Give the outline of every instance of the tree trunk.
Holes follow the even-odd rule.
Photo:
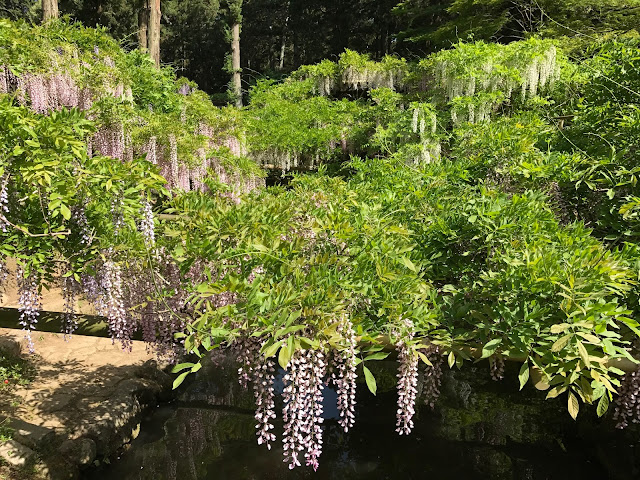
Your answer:
[[[59,17],[58,0],[42,0],[43,16],[42,20],[44,24],[48,21]]]
[[[148,37],[149,15],[149,0],[143,0],[142,5],[139,11],[138,18],[138,40],[139,50],[144,52],[148,51]]]
[[[278,69],[280,71],[284,70],[285,53],[286,45],[286,36],[287,35],[283,34],[281,42],[280,55]]]
[[[278,70],[281,71],[284,69],[286,42],[288,28],[290,17],[291,3],[292,2],[288,1],[286,7],[286,16],[282,32],[280,55]]]
[[[160,29],[161,17],[160,0],[150,0],[150,6],[148,28],[148,42],[149,54],[158,67],[160,64]]]
[[[231,44],[232,64],[232,69],[233,73],[232,79],[233,91],[237,107],[241,108],[243,103],[242,98],[241,70],[240,63],[240,23],[234,23],[232,27],[232,40]]]

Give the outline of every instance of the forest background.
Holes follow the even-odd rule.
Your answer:
[[[594,36],[605,36],[636,29],[640,23],[640,2],[636,0],[571,0],[560,2],[552,0],[370,0],[212,0],[161,0],[161,62],[173,65],[179,74],[195,82],[219,104],[228,101],[227,90],[231,68],[230,45],[233,22],[241,21],[241,63],[244,93],[260,77],[283,78],[301,66],[327,59],[336,60],[345,49],[366,52],[376,61],[391,53],[415,60],[460,41],[488,40],[506,43],[536,35],[548,38],[564,38],[567,49],[579,53]],[[149,0],[59,0],[60,15],[67,15],[87,26],[101,26],[130,49],[138,48],[140,23]],[[0,0],[0,18],[23,19],[38,22],[42,15],[41,2],[32,0]]]

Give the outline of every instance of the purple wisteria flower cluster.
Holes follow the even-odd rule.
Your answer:
[[[128,156],[127,140],[122,123],[100,129],[94,136],[93,141],[93,150],[103,156],[107,156],[123,160]]]
[[[396,431],[401,435],[408,434],[412,431],[414,424],[412,419],[415,413],[415,408],[417,392],[418,374],[418,356],[415,350],[409,345],[413,337],[413,323],[406,318],[403,322],[407,332],[397,342],[395,346],[398,353],[399,370],[397,376],[398,407],[397,414]]]
[[[64,305],[62,331],[65,340],[69,340],[78,326],[75,310],[77,297],[80,292],[80,285],[72,276],[62,277],[62,290]]]
[[[254,378],[254,370],[259,360],[260,352],[260,342],[254,338],[239,338],[232,344],[232,349],[240,366],[238,370],[238,381],[243,388],[247,388],[249,384]]]
[[[151,204],[148,200],[144,200],[141,215],[142,217],[140,222],[139,229],[144,239],[147,248],[153,248],[155,244],[155,229],[154,218]]]
[[[345,349],[336,352],[332,357],[333,372],[331,376],[334,385],[338,396],[337,405],[340,417],[338,422],[345,432],[348,432],[355,422],[356,386],[356,380],[357,376],[356,371],[357,360],[356,351],[356,336],[351,322],[346,316],[342,316],[337,332],[343,335],[346,341],[347,345]]]
[[[5,262],[1,257],[0,260],[0,302],[1,304],[2,294],[3,293],[9,274],[8,269]]]
[[[8,193],[9,175],[5,172],[0,178],[0,232],[6,233],[8,225],[6,216],[9,212],[8,203]]]
[[[121,267],[111,260],[107,260],[104,265],[101,277],[102,289],[104,297],[105,315],[107,318],[109,330],[112,338],[121,342],[123,349],[131,350],[132,346],[131,339],[135,329],[133,322],[129,323],[123,297],[123,288],[121,271]]]
[[[435,406],[435,403],[439,397],[440,393],[440,388],[442,380],[442,370],[443,358],[437,345],[429,345],[426,350],[425,354],[431,365],[426,365],[424,370],[423,377],[422,396],[424,404],[429,406],[432,410]]]
[[[634,371],[626,374],[623,378],[620,386],[618,390],[618,396],[615,401],[615,405],[613,418],[616,422],[616,427],[620,429],[626,428],[629,423],[640,423],[640,367]]]
[[[319,458],[322,452],[323,394],[326,366],[323,353],[319,351],[307,350],[299,350],[294,353],[289,365],[288,372],[284,378],[286,385],[283,392],[285,404],[283,413],[284,427],[283,439],[284,461],[288,462],[290,470],[301,465],[299,457],[303,451],[307,466],[312,466],[316,471],[319,465]]]
[[[72,208],[72,218],[74,222],[78,228],[80,232],[81,243],[86,246],[93,244],[93,239],[86,214],[86,210],[85,205]]]
[[[271,359],[261,359],[263,360],[258,366],[254,367],[253,387],[256,404],[255,418],[257,422],[256,427],[257,441],[258,445],[265,444],[270,451],[272,442],[276,442],[276,436],[272,431],[274,428],[272,421],[276,418],[274,396],[275,362]]]
[[[490,374],[493,381],[499,381],[504,379],[505,362],[502,356],[495,355],[489,358],[490,370]]]
[[[179,169],[177,143],[175,135],[169,135],[170,159],[169,168],[169,172],[170,176],[165,176],[174,186],[178,184]]]
[[[19,322],[23,327],[28,344],[29,353],[35,353],[35,349],[31,335],[31,331],[36,329],[39,315],[42,308],[42,299],[38,287],[38,279],[32,274],[25,278],[23,270],[20,267],[17,271],[17,280],[19,297],[18,302],[20,314]]]
[[[114,229],[114,233],[117,237],[124,226],[123,203],[122,197],[119,195],[115,195],[111,202],[111,208],[112,222]]]

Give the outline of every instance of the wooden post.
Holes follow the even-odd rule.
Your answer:
[[[59,17],[58,0],[42,0],[43,16],[42,20],[44,24],[51,19],[55,19]]]
[[[150,6],[148,28],[148,42],[149,54],[158,67],[160,64],[160,35],[161,15],[160,0],[150,0]]]

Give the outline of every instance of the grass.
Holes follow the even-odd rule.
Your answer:
[[[8,418],[0,421],[0,444],[7,441],[11,439],[13,435],[13,429],[10,427]]]
[[[35,366],[29,361],[2,351],[0,351],[0,394],[1,394],[13,388],[17,385],[23,386],[29,384],[35,376]]]

